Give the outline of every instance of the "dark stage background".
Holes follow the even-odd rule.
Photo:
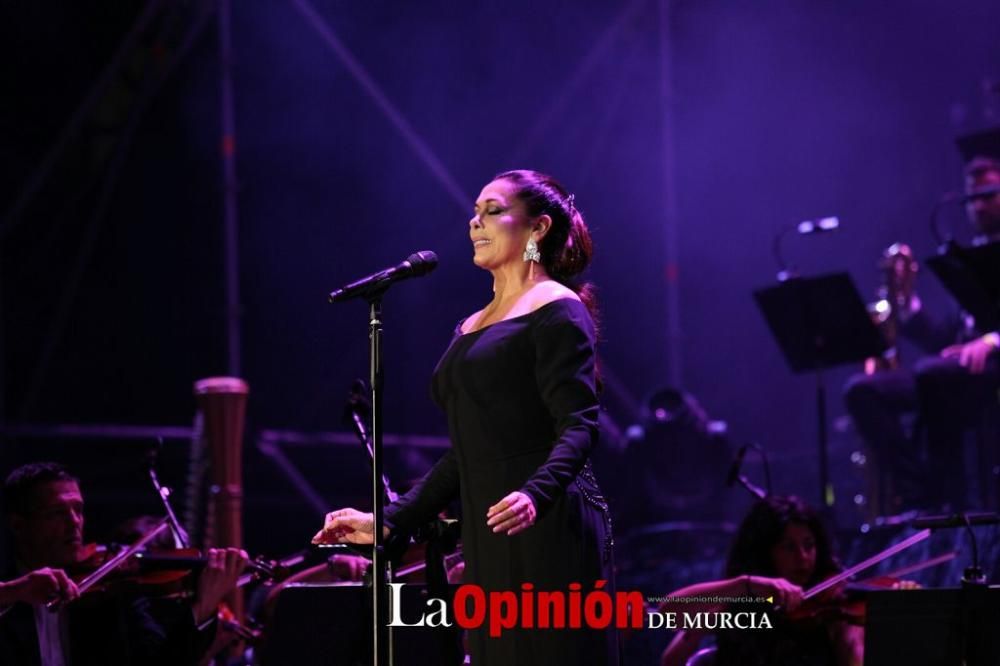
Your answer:
[[[1000,123],[1000,4],[987,0],[792,1],[374,2],[256,0],[232,3],[231,14],[242,341],[240,374],[249,381],[246,532],[249,548],[277,555],[303,546],[321,522],[319,513],[254,445],[261,430],[342,431],[341,407],[351,381],[367,373],[365,305],[326,305],[325,292],[424,248],[437,252],[441,266],[428,277],[396,286],[386,298],[387,432],[442,436],[445,423],[428,396],[428,379],[458,320],[490,299],[490,277],[473,267],[466,226],[478,189],[498,171],[522,166],[552,172],[568,186],[591,226],[598,252],[589,276],[600,287],[609,425],[623,430],[640,420],[644,397],[663,386],[682,386],[728,426],[729,448],[756,440],[773,456],[775,490],[816,499],[814,378],[792,376],[753,303],[751,289],[774,283],[771,238],[785,225],[820,215],[839,215],[843,227],[833,235],[788,238],[786,253],[805,275],[848,270],[866,299],[875,295],[878,255],[898,239],[926,258],[935,248],[926,221],[934,201],[962,183],[954,135]],[[219,31],[212,3],[64,3],[15,1],[0,8],[5,53],[0,203],[5,211],[2,254],[2,417],[7,424],[191,424],[193,380],[227,372]],[[3,467],[46,456],[71,461],[85,480],[95,531],[138,509],[156,510],[139,464],[148,441],[6,436]],[[328,503],[364,502],[364,460],[357,448],[322,445],[291,448],[288,455]],[[31,180],[142,11],[152,18],[40,183]],[[862,519],[851,498],[864,483],[847,458],[857,445],[847,423],[831,418],[839,519],[848,527]],[[725,469],[696,462],[663,460],[664,478],[695,477],[719,491],[712,519],[737,519],[748,502],[739,492],[720,490]],[[394,449],[391,462],[398,479],[416,477],[438,454],[432,449]],[[165,480],[183,487],[186,441],[166,442]],[[610,463],[597,472],[612,489],[627,485],[639,471]],[[832,418],[842,414],[840,388],[853,367],[828,373]],[[946,307],[944,294],[925,271],[919,283],[931,307]],[[966,233],[960,209],[948,220]]]

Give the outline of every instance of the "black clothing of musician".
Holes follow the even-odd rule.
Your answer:
[[[942,358],[937,354],[949,345],[975,339],[982,335],[969,317],[959,312],[947,320],[938,321],[922,309],[903,320],[900,332],[930,355],[917,361],[912,371],[908,369],[852,377],[845,388],[845,404],[860,433],[877,456],[877,465],[893,470],[895,495],[900,506],[891,508],[911,508],[922,503],[932,506],[950,503],[955,509],[967,505],[963,450],[963,437],[966,430],[975,424],[990,402],[996,403],[996,392],[1000,385],[1000,356],[994,353],[988,358],[982,371],[974,374],[953,358]],[[927,444],[927,463],[922,463],[920,449],[903,428],[900,416],[911,411],[919,414],[918,422]]]
[[[893,471],[897,510],[922,503],[932,506],[950,504],[954,508],[962,508],[969,503],[964,471],[964,432],[977,423],[988,407],[997,405],[997,392],[1000,387],[1000,336],[996,330],[989,330],[989,322],[976,321],[967,313],[958,310],[948,321],[935,320],[914,298],[909,311],[900,312],[900,333],[930,355],[918,362],[912,371],[902,370],[854,376],[844,389],[846,406],[860,433],[876,456],[881,476],[889,469]],[[978,233],[975,245],[1000,244],[1000,193],[973,198],[967,205],[967,212]],[[1000,187],[1000,159],[976,157],[966,166],[966,191],[970,193]],[[927,444],[927,463],[922,465],[920,449],[901,425],[901,414],[915,411]]]
[[[598,580],[609,581],[604,589],[613,593],[609,510],[596,484],[587,459],[597,438],[599,409],[595,383],[594,325],[585,305],[571,297],[551,301],[533,311],[463,334],[461,323],[434,373],[432,389],[436,402],[446,411],[452,447],[412,491],[386,510],[387,522],[396,529],[411,530],[433,517],[456,495],[461,497],[463,550],[466,561],[465,580],[489,591],[513,591],[520,597],[522,584],[531,583],[536,591],[569,591],[570,583],[582,583],[584,596]],[[527,666],[549,664],[608,666],[618,663],[615,630],[565,629],[553,630],[513,629],[491,638],[485,626],[469,633],[469,646],[474,666]],[[537,511],[536,524],[513,536],[494,532],[487,524],[487,508],[516,489],[529,496]]]
[[[66,666],[98,664],[105,666],[177,666],[197,664],[215,635],[215,622],[205,632],[197,629],[189,605],[170,600],[158,600],[115,593],[86,596],[62,609],[64,633],[63,646]],[[0,663],[22,666],[43,666],[33,607],[18,603],[0,622]]]

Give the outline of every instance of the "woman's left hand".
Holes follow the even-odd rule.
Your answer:
[[[519,491],[514,491],[489,508],[487,515],[487,525],[496,533],[505,532],[508,536],[512,536],[532,526],[535,522],[537,514],[534,504],[530,497]]]

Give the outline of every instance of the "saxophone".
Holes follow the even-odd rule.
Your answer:
[[[884,251],[878,263],[883,280],[877,292],[878,301],[868,305],[868,310],[875,324],[882,332],[888,344],[888,348],[882,355],[866,359],[864,366],[864,373],[869,375],[885,370],[899,369],[900,361],[897,345],[900,313],[908,309],[913,293],[916,276],[919,266],[910,247],[902,243],[894,243]]]

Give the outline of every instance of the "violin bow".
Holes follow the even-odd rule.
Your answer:
[[[163,518],[156,527],[147,533],[130,546],[122,550],[85,578],[77,586],[81,595],[95,585],[108,574],[144,547],[162,532],[169,527],[169,518]],[[59,600],[53,600],[44,605],[48,609],[52,609],[59,604]]]
[[[803,600],[809,599],[835,586],[862,571],[878,564],[886,559],[923,541],[931,535],[931,529],[925,529],[873,556],[818,584],[804,593]]]
[[[899,568],[877,577],[873,577],[874,580],[880,577],[897,578],[928,568],[942,564],[955,559],[959,553],[956,549],[917,563]],[[868,582],[873,579],[865,579],[862,583]]]

